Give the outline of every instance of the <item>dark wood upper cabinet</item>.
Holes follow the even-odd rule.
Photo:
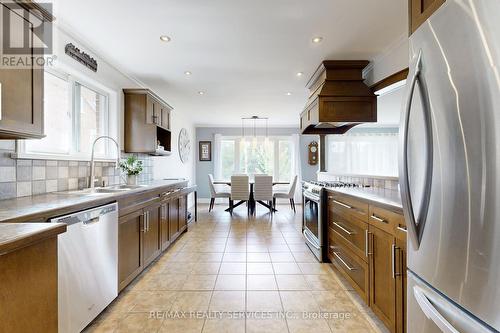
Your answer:
[[[169,154],[171,149],[170,113],[172,108],[151,91],[147,89],[124,89],[125,103],[125,151],[132,153],[144,153],[156,155]],[[158,149],[158,145],[164,147],[163,151]]]
[[[1,98],[0,113],[0,139],[19,139],[40,138],[44,137],[44,107],[43,103],[44,85],[44,67],[37,65],[28,65],[20,67],[0,69],[0,94]],[[36,3],[29,2],[23,3],[0,3],[1,15],[8,16],[11,21],[11,36],[19,35],[32,40],[38,39],[33,30],[36,25],[38,34],[43,34],[52,17],[45,10],[41,11]],[[39,52],[35,52],[31,46],[26,46],[23,52],[30,56],[44,56]],[[47,15],[40,15],[43,11]]]
[[[409,27],[410,35],[418,29],[440,6],[445,3],[445,0],[409,0],[408,9],[409,7]]]

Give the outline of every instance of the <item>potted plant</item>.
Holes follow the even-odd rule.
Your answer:
[[[139,175],[143,170],[142,161],[138,160],[136,156],[130,156],[125,160],[121,162],[120,163],[120,167],[123,172],[127,174],[127,184],[130,185],[136,185],[137,183],[137,175]]]

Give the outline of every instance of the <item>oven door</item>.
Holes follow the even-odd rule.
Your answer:
[[[321,198],[322,197],[309,194],[310,193],[303,193],[303,234],[306,240],[306,243],[321,263],[323,256],[322,258],[323,249],[322,215]]]

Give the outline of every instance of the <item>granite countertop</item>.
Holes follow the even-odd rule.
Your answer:
[[[32,196],[3,200],[0,201],[0,222],[18,221],[26,216],[26,221],[21,222],[29,222],[30,215],[45,214],[50,217],[52,212],[62,209],[70,209],[85,204],[93,204],[98,205],[108,203],[123,197],[133,194],[138,194],[182,183],[186,181],[181,179],[171,180],[157,180],[140,183],[141,187],[126,191],[110,193],[77,193],[77,191],[56,192]],[[37,223],[42,221],[33,221]]]
[[[0,223],[0,256],[16,250],[30,245],[41,240],[56,236],[57,235],[66,231],[66,224],[62,223]]]
[[[402,206],[400,192],[397,190],[386,189],[382,188],[368,187],[359,187],[355,188],[343,187],[338,188],[328,188],[326,190],[348,195],[368,201],[383,205],[389,208],[397,210],[402,212]]]

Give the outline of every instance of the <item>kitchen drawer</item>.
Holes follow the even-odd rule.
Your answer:
[[[355,199],[351,197],[335,193],[330,192],[328,195],[328,204],[329,210],[332,210],[339,215],[347,217],[351,216],[362,220],[366,222],[368,218],[368,214],[369,208],[368,204],[362,201]]]
[[[368,237],[368,225],[367,223],[352,217],[347,218],[330,211],[328,217],[329,233],[335,233],[337,238],[340,238],[346,246],[347,246],[360,257],[365,261],[369,260],[366,253]]]
[[[331,261],[339,270],[359,294],[362,299],[368,304],[369,290],[369,268],[368,263],[364,261],[356,255],[340,242],[338,241],[335,232],[329,236],[328,256]]]
[[[396,229],[399,225],[399,227],[404,228],[405,226],[404,216],[395,212],[372,205],[370,205],[369,210],[369,224],[374,226],[389,233],[394,234],[396,233]]]

